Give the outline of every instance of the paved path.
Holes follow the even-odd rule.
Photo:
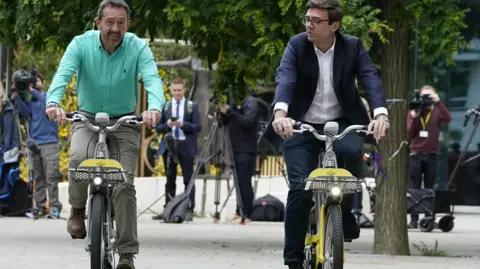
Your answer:
[[[177,225],[160,223],[150,219],[151,215],[144,215],[139,220],[139,238],[141,242],[141,252],[136,259],[137,269],[183,268],[202,269],[230,268],[234,269],[255,268],[264,269],[268,268],[283,269],[282,253],[283,223],[253,223],[243,226],[222,223],[213,225],[209,219],[197,220],[193,223]],[[0,218],[0,269],[83,269],[88,268],[89,256],[83,249],[83,240],[72,241],[66,233],[64,220],[52,220],[44,219],[35,221],[25,218]],[[469,269],[480,268],[480,258],[447,258],[411,257],[386,257],[371,255],[373,230],[362,230],[362,238],[347,245],[348,251],[346,269],[371,269],[375,268],[390,269],[424,269],[428,267],[441,268]],[[457,215],[456,227],[451,233],[433,232],[429,234],[417,232],[410,232],[410,243],[424,242],[431,246],[437,238],[441,249],[455,255],[480,256],[480,215]]]

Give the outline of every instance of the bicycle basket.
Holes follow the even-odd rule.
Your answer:
[[[76,168],[68,169],[69,177],[70,178],[78,182],[83,182],[88,183],[92,181],[95,177],[101,177],[103,182],[112,183],[122,183],[125,179],[125,172],[126,172],[118,162],[114,160],[109,160],[89,159],[84,161]]]
[[[344,193],[353,193],[362,191],[361,181],[352,175],[348,170],[335,168],[319,168],[311,172],[309,176],[305,181],[306,183],[305,190],[310,190],[316,192],[320,192],[324,193],[329,192],[334,187],[338,187]]]

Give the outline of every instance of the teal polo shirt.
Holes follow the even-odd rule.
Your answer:
[[[66,87],[71,80],[74,74],[77,74],[76,91],[78,98],[78,107],[82,110],[94,114],[100,112],[104,112],[114,117],[134,112],[138,101],[138,75],[140,75],[148,95],[147,101],[149,110],[153,109],[161,111],[165,102],[163,91],[163,83],[159,75],[153,55],[146,41],[142,40],[132,33],[126,33],[120,46],[111,56],[103,49],[100,39],[100,32],[96,30],[86,31],[83,35],[75,37],[68,46],[61,60],[47,94],[46,104],[53,102],[60,105]]]

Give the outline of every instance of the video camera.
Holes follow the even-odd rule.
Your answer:
[[[26,101],[30,100],[31,96],[30,90],[29,89],[31,84],[35,84],[37,81],[37,70],[33,67],[29,75],[23,70],[19,70],[15,71],[13,76],[13,80],[15,83],[15,87],[13,90],[18,92],[19,95],[22,100]]]
[[[428,94],[421,95],[421,94],[420,90],[416,89],[415,89],[413,94],[412,96],[412,100],[409,106],[411,111],[412,110],[419,111],[433,104],[433,102],[430,98]]]

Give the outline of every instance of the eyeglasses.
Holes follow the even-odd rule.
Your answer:
[[[322,19],[317,17],[313,17],[311,18],[307,16],[305,16],[304,20],[304,24],[307,25],[310,21],[314,27],[318,26],[321,23],[325,21],[330,21],[327,19]]]

